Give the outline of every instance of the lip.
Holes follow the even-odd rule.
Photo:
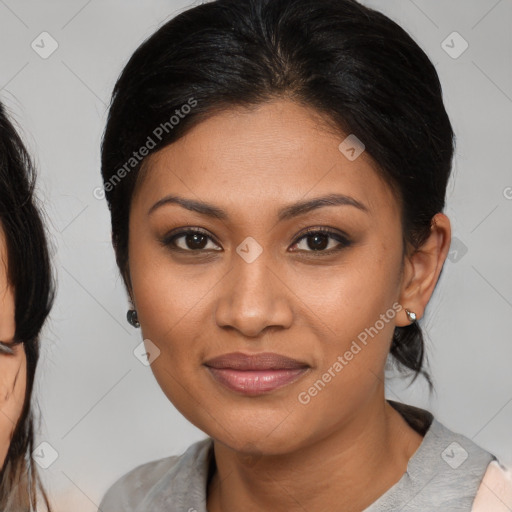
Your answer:
[[[204,364],[209,367],[221,369],[230,369],[244,371],[255,370],[253,371],[264,370],[294,370],[309,367],[307,363],[290,358],[279,354],[267,352],[255,354],[246,354],[238,352],[221,355],[217,357],[207,360]]]
[[[215,380],[231,390],[242,394],[254,396],[268,393],[293,383],[311,368],[307,363],[274,353],[263,353],[251,355],[238,352],[222,355],[209,360],[204,363]]]

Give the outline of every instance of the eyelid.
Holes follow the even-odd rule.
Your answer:
[[[319,255],[324,254],[331,254],[351,245],[352,241],[348,235],[340,230],[323,226],[318,226],[314,227],[310,227],[295,236],[292,246],[296,245],[305,238],[314,234],[322,234],[338,242],[339,246],[328,250],[314,251],[310,251],[296,250],[291,252],[308,253]],[[209,250],[203,249],[194,250],[190,249],[183,249],[173,245],[174,241],[189,234],[200,234],[205,236],[218,246],[220,246],[219,242],[206,230],[202,228],[191,226],[186,226],[174,229],[160,240],[165,247],[172,246],[172,250],[176,251],[200,254]],[[214,250],[214,252],[222,252],[219,250]]]
[[[337,229],[330,228],[323,226],[318,226],[316,227],[308,228],[297,236],[292,245],[296,245],[304,239],[315,234],[319,233],[328,237],[338,242],[338,246],[329,250],[315,251],[312,250],[308,251],[297,250],[292,252],[311,254],[316,256],[329,255],[337,252],[352,245],[352,240],[347,234]]]
[[[317,226],[315,227],[311,227],[301,232],[297,236],[296,241],[301,239],[310,234],[320,233],[334,237],[336,236],[343,239],[346,243],[350,242],[350,238],[347,234],[340,230],[323,226]]]
[[[198,227],[192,226],[183,226],[173,230],[168,233],[161,239],[161,243],[165,246],[172,246],[174,241],[175,240],[189,234],[200,234],[205,236],[215,243],[216,245],[220,246],[219,242],[211,235],[208,231]],[[204,250],[185,250],[178,247],[173,247],[174,250],[183,252],[198,253],[203,252]]]

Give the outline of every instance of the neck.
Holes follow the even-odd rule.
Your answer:
[[[222,512],[236,510],[255,512],[272,510],[278,512],[302,512],[306,510],[343,510],[347,512],[361,511],[372,503],[398,481],[406,470],[408,461],[424,438],[411,428],[398,412],[386,402],[382,393],[361,410],[350,421],[320,440],[285,455],[267,455],[259,457],[256,463],[248,463],[233,450],[214,441],[216,470],[209,485],[207,507],[209,512]]]

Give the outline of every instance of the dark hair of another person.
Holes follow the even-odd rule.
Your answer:
[[[22,413],[16,425],[4,465],[0,470],[0,511],[5,512],[16,512],[35,511],[38,504],[38,492],[50,511],[50,506],[31,456],[34,446],[34,420],[31,403],[34,378],[39,355],[39,334],[52,306],[54,298],[54,283],[50,264],[46,233],[34,196],[35,172],[30,158],[18,134],[6,114],[4,107],[0,102],[0,221],[5,234],[8,259],[7,277],[14,290],[15,300],[15,325],[14,344],[24,343],[27,362],[27,377],[25,398]]]
[[[419,248],[429,235],[433,216],[444,209],[446,189],[451,170],[455,136],[443,103],[441,86],[435,67],[421,48],[400,26],[383,14],[351,0],[218,0],[193,7],[167,22],[137,49],[123,70],[114,89],[102,146],[102,173],[107,202],[111,212],[112,238],[118,264],[126,285],[130,288],[128,268],[128,222],[132,196],[144,173],[144,158],[129,160],[144,146],[151,154],[176,141],[203,120],[216,113],[235,107],[253,107],[275,99],[286,98],[315,110],[342,135],[354,134],[364,143],[366,152],[372,157],[378,173],[390,186],[401,208],[404,256],[407,248]],[[424,375],[432,392],[433,384],[425,368],[424,337],[420,326],[415,322],[407,326],[395,328],[390,352],[400,371]],[[174,114],[179,115],[179,122],[168,123]]]

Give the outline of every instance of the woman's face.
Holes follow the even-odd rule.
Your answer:
[[[26,357],[23,344],[17,344],[10,347],[15,354],[5,354],[0,351],[0,468],[3,466],[16,425],[21,415],[25,398],[26,384]],[[0,341],[8,345],[12,342],[15,332],[15,313],[14,292],[8,281],[7,275],[8,264],[6,240],[2,226],[0,224]]]
[[[148,158],[148,173],[135,192],[130,213],[129,264],[134,303],[151,360],[153,371],[163,391],[187,419],[214,438],[238,451],[253,445],[262,453],[283,453],[306,446],[332,433],[369,404],[383,399],[383,371],[395,325],[409,324],[399,304],[403,298],[402,233],[399,207],[389,187],[378,177],[367,154],[338,148],[344,139],[325,128],[312,111],[282,99],[249,110],[230,110],[204,121],[175,143]],[[238,357],[210,360],[229,353],[253,354],[274,353],[296,361],[277,362],[263,357],[263,370],[248,371]],[[347,204],[297,206],[330,195],[345,196]],[[200,211],[192,211],[168,199],[170,195],[207,205]],[[200,230],[200,236],[173,236],[188,229]],[[307,230],[315,232],[320,228],[333,233],[304,236]]]

